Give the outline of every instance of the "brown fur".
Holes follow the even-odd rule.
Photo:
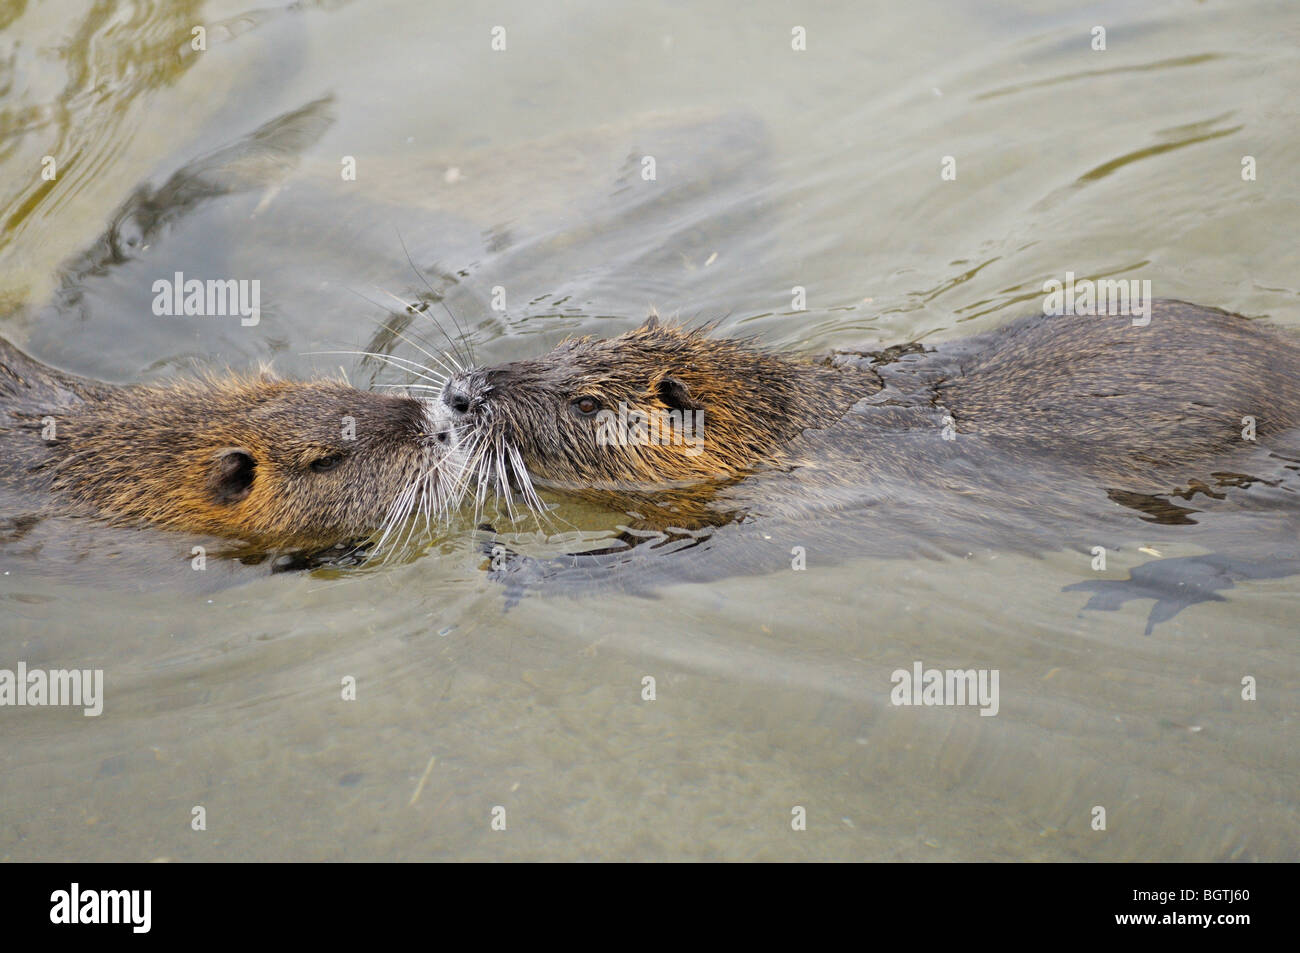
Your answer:
[[[797,513],[802,506],[884,476],[944,482],[936,467],[965,455],[955,487],[977,485],[979,459],[1028,468],[1050,462],[1059,469],[1109,485],[1139,489],[1168,486],[1206,462],[1244,447],[1242,417],[1255,416],[1260,440],[1300,424],[1300,351],[1295,340],[1256,321],[1181,302],[1159,301],[1149,326],[1135,328],[1128,317],[1029,317],[931,352],[914,345],[876,354],[844,354],[818,363],[777,355],[741,342],[659,324],[655,319],[616,338],[567,340],[542,357],[456,375],[443,393],[450,407],[459,403],[464,440],[507,449],[479,459],[479,467],[496,467],[518,486],[520,463],[533,482],[624,509],[654,526],[713,524],[756,509]],[[594,422],[574,409],[582,397],[596,398],[606,409],[623,402],[641,411],[685,406],[704,410],[705,452],[692,458],[681,445],[601,446],[594,438]],[[736,485],[758,470],[768,471],[767,490],[740,491]],[[945,426],[954,440],[941,442]]]
[[[44,491],[49,512],[90,514],[119,522],[158,524],[183,531],[236,539],[269,549],[310,548],[363,538],[382,524],[397,496],[417,475],[430,471],[433,445],[422,401],[359,391],[335,381],[282,381],[270,375],[224,374],[158,384],[117,387],[60,374],[0,341],[0,433],[6,457],[0,476],[8,486]],[[355,439],[345,439],[345,417],[354,418]],[[314,471],[332,457],[339,461],[331,470]],[[54,440],[42,436],[52,419]]]
[[[664,326],[653,318],[635,330],[611,339],[569,339],[539,358],[478,370],[453,378],[443,400],[460,393],[471,404],[475,425],[483,427],[483,441],[491,447],[499,436],[517,446],[535,484],[576,491],[662,491],[743,476],[759,466],[779,465],[783,447],[802,431],[836,422],[862,395],[879,389],[879,381],[870,371],[836,369],[795,362],[736,341],[709,337],[707,331]],[[703,452],[691,455],[683,443],[599,444],[593,437],[595,422],[573,411],[573,401],[593,397],[601,410],[616,414],[622,404],[631,412],[703,412]]]

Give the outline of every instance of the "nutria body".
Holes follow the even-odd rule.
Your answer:
[[[1147,327],[1122,316],[1022,318],[992,332],[930,350],[911,345],[876,354],[840,353],[819,361],[793,359],[702,332],[663,326],[655,319],[615,339],[567,341],[539,358],[453,375],[442,393],[484,483],[551,489],[618,507],[639,527],[697,529],[768,514],[797,520],[818,512],[855,507],[914,507],[913,525],[932,524],[942,533],[950,514],[962,514],[966,528],[1034,520],[1034,508],[1069,506],[1063,484],[1094,486],[1114,501],[1214,489],[1235,458],[1257,455],[1260,445],[1300,424],[1300,347],[1292,337],[1254,320],[1177,301],[1157,301]],[[702,413],[702,442],[601,440],[600,420],[623,410],[648,415]],[[871,531],[885,535],[889,526],[879,519]]]
[[[441,490],[437,425],[426,401],[360,391],[336,381],[283,381],[265,372],[255,375],[223,374],[159,384],[116,386],[70,375],[47,367],[0,338],[0,486],[7,500],[30,500],[35,515],[86,515],[123,523],[149,523],[191,533],[239,540],[265,550],[301,550],[364,539],[387,522],[434,509]]]

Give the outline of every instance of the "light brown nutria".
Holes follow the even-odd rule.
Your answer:
[[[835,500],[889,478],[905,497],[909,480],[960,496],[1005,487],[1005,502],[1023,505],[1036,488],[1028,482],[1012,492],[1017,470],[1051,465],[1118,491],[1146,492],[1192,478],[1209,461],[1245,447],[1243,427],[1251,417],[1252,437],[1263,439],[1300,424],[1300,349],[1294,339],[1259,322],[1182,302],[1156,301],[1147,327],[1124,316],[1032,316],[935,350],[909,345],[880,354],[840,354],[817,363],[774,354],[741,342],[661,324],[656,318],[616,338],[567,340],[542,357],[452,375],[440,397],[454,417],[481,486],[516,487],[528,498],[537,485],[620,507],[647,526],[688,528],[722,523],[756,511],[797,515],[806,504]],[[701,446],[679,440],[611,442],[601,429],[623,407],[646,415],[662,411],[703,413]],[[759,472],[766,474],[765,490],[738,487]],[[931,520],[941,521],[943,505],[929,502]]]
[[[438,411],[423,400],[359,391],[340,382],[280,380],[266,372],[256,375],[222,374],[158,384],[115,386],[69,375],[42,365],[0,338],[0,487],[39,495],[46,513],[66,515],[90,515],[124,523],[151,523],[191,533],[236,539],[266,550],[307,549],[366,539],[377,529],[400,522],[412,514],[436,512],[447,483]]]

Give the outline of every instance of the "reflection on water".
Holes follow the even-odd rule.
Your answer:
[[[1289,2],[1114,5],[1105,53],[1090,49],[1094,12],[1063,4],[913,4],[864,17],[852,3],[801,12],[809,49],[790,50],[791,13],[772,3],[729,13],[653,4],[630,15],[593,3],[543,11],[518,2],[494,12],[510,43],[496,53],[482,13],[449,4],[56,3],[0,3],[0,333],[65,369],[118,381],[273,359],[284,374],[335,373],[342,349],[409,355],[404,335],[442,345],[429,316],[449,307],[481,361],[531,356],[569,333],[608,335],[636,324],[649,308],[806,353],[966,336],[1033,309],[1046,277],[1149,278],[1158,296],[1198,300],[1297,328],[1296,196],[1283,169],[1296,146],[1297,15]],[[1222,497],[1256,499],[1259,555],[1290,541],[1265,505],[1286,486],[1264,469],[1211,474],[1179,495],[1098,498],[1151,527],[1108,542],[1106,569],[1063,544],[1018,554],[985,547],[907,559],[825,559],[809,545],[806,571],[733,572],[725,533],[665,558],[673,583],[531,594],[511,607],[465,528],[434,540],[422,558],[376,570],[281,574],[217,559],[201,578],[190,567],[188,538],[44,519],[0,541],[0,664],[105,669],[104,715],[0,707],[0,859],[796,858],[1138,860],[1296,860],[1296,755],[1285,731],[1300,680],[1294,641],[1295,580],[1206,554],[1195,535]],[[262,281],[262,322],[155,317],[151,281],[177,272]],[[1000,671],[1000,713],[890,705],[890,673],[914,665]],[[575,529],[533,545],[539,553],[592,547],[617,529],[614,515],[568,503],[553,515]],[[390,370],[343,356],[355,384],[394,379]],[[508,808],[508,831],[489,830],[494,805]],[[792,807],[807,808],[808,830],[791,831]],[[191,831],[191,808],[202,804],[210,827]],[[207,50],[191,49],[194,26],[206,25]]]

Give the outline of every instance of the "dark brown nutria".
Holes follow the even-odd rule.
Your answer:
[[[444,465],[449,459],[438,440],[440,411],[424,400],[359,391],[338,381],[283,381],[266,372],[256,375],[223,374],[157,384],[116,386],[77,377],[46,367],[0,338],[0,488],[41,499],[40,511],[62,515],[89,515],[126,523],[152,523],[188,532],[240,540],[266,550],[307,549],[360,540],[413,514],[436,512],[448,484]]]
[[[873,376],[794,362],[735,341],[708,337],[706,333],[662,326],[654,318],[636,330],[608,340],[566,340],[540,358],[454,376],[442,392],[442,401],[490,450],[501,442],[517,451],[532,481],[550,487],[583,491],[659,491],[739,476],[760,465],[780,463],[783,447],[805,430],[820,428],[839,419],[856,401],[881,385]],[[695,448],[683,442],[597,442],[601,422],[618,426],[620,407],[631,413],[671,415],[672,424],[703,422],[708,437]]]
[[[933,351],[911,345],[881,355],[840,354],[816,363],[777,355],[744,343],[650,321],[616,338],[568,340],[539,358],[454,374],[441,392],[481,487],[550,488],[624,509],[641,526],[696,528],[762,512],[794,516],[890,479],[904,497],[909,483],[965,497],[1003,489],[1006,503],[1025,503],[1034,486],[1012,489],[1016,468],[1071,473],[1119,493],[1149,493],[1198,480],[1206,464],[1300,424],[1300,346],[1290,337],[1255,320],[1177,301],[1156,301],[1146,327],[1124,316],[1033,316]],[[623,418],[672,414],[700,425],[702,440],[609,440],[610,427],[626,434]],[[930,503],[932,518],[942,519],[942,504]]]

